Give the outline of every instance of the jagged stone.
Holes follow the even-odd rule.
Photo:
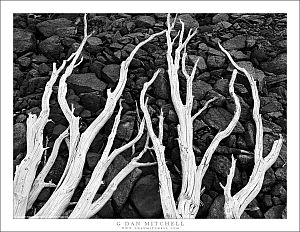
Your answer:
[[[18,28],[14,28],[13,31],[13,52],[18,53],[23,53],[27,52],[34,51],[34,50],[36,46],[36,40],[34,34],[23,29]]]
[[[89,92],[98,91],[101,93],[104,91],[107,85],[107,84],[100,80],[96,77],[95,73],[85,73],[81,74],[72,74],[69,78],[68,76],[67,82],[73,90],[74,90],[76,94],[85,93]]]

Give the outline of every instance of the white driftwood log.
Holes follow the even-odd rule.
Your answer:
[[[227,178],[227,182],[225,187],[221,185],[224,190],[225,199],[224,210],[225,217],[230,219],[235,218],[240,218],[247,206],[257,195],[261,189],[263,182],[265,173],[274,163],[278,157],[282,146],[283,139],[281,134],[279,139],[275,141],[269,154],[263,159],[263,127],[261,115],[259,114],[260,102],[258,92],[254,78],[248,73],[246,69],[239,66],[234,62],[230,54],[219,44],[220,49],[226,54],[230,61],[236,69],[234,71],[235,75],[237,74],[237,70],[245,74],[250,84],[254,101],[253,114],[253,118],[255,122],[256,128],[256,141],[254,153],[254,166],[253,171],[246,186],[233,196],[231,196],[231,186],[236,164],[236,160],[232,157],[232,167],[230,168],[230,172]]]
[[[65,98],[67,90],[66,81],[67,77],[71,75],[73,69],[76,65],[76,61],[81,53],[84,45],[87,40],[91,35],[87,35],[87,28],[86,15],[85,20],[84,38],[80,46],[76,52],[71,55],[72,61],[61,78],[59,86],[58,100],[63,112],[69,123],[70,131],[69,154],[68,162],[63,175],[54,192],[45,204],[33,218],[58,218],[65,210],[69,204],[72,196],[81,178],[87,152],[96,135],[112,115],[115,108],[116,104],[120,97],[126,84],[128,68],[135,54],[139,48],[150,41],[155,37],[164,33],[164,31],[151,35],[151,36],[137,45],[126,60],[122,62],[120,70],[120,77],[117,85],[113,92],[109,89],[107,92],[107,101],[103,111],[100,114],[80,136],[79,131],[79,118],[73,115],[73,109],[70,109]]]

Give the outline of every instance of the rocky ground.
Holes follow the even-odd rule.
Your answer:
[[[280,133],[284,135],[285,141],[277,161],[266,173],[261,191],[245,210],[243,218],[286,218],[287,184],[286,122],[287,114],[287,55],[286,24],[287,16],[283,14],[183,14],[179,16],[186,24],[186,29],[198,27],[198,32],[188,46],[188,66],[192,67],[198,56],[201,56],[193,86],[193,93],[195,97],[193,108],[194,113],[208,100],[215,96],[220,98],[194,122],[194,142],[198,164],[217,131],[226,127],[231,120],[234,110],[234,105],[229,96],[228,87],[232,67],[217,46],[218,40],[230,52],[239,65],[245,67],[257,80],[261,102],[261,108],[264,130],[264,156],[269,152],[273,143]],[[13,71],[14,125],[14,167],[24,158],[26,150],[26,119],[29,112],[39,114],[44,86],[50,77],[53,61],[59,64],[71,54],[81,41],[83,33],[82,14],[14,14],[14,67]],[[83,53],[84,62],[73,71],[73,75],[68,78],[68,103],[75,105],[75,115],[81,116],[81,132],[103,111],[106,100],[106,89],[115,86],[118,80],[120,64],[140,41],[146,39],[149,35],[165,29],[166,14],[89,14],[88,21],[89,31],[96,30],[94,36],[89,39]],[[142,47],[137,53],[130,66],[127,83],[122,96],[124,108],[114,147],[118,147],[135,136],[137,132],[137,118],[135,101],[138,101],[143,84],[150,79],[158,67],[164,70],[148,92],[149,102],[149,109],[153,119],[153,125],[157,129],[159,112],[162,107],[165,115],[163,143],[166,147],[166,158],[173,182],[174,195],[178,196],[181,184],[179,152],[176,127],[178,120],[170,99],[170,92],[167,74],[166,47],[166,40],[163,35]],[[205,205],[198,212],[197,218],[223,218],[222,209],[224,202],[223,191],[219,183],[225,184],[231,163],[231,153],[237,158],[237,167],[233,181],[232,193],[236,192],[246,184],[253,167],[253,156],[240,153],[240,149],[253,152],[255,142],[255,125],[251,116],[253,102],[249,85],[243,76],[239,76],[235,89],[240,98],[242,106],[242,114],[239,122],[231,135],[220,144],[212,159],[203,183],[206,189],[201,198]],[[135,170],[121,184],[111,199],[94,218],[162,218],[157,171],[155,166]],[[113,122],[113,117],[96,137],[88,153],[82,179],[71,201],[76,202],[87,183],[104,147]],[[44,136],[50,151],[55,139],[68,125],[57,102],[57,83],[50,101],[50,117],[53,121],[46,125]],[[106,173],[103,186],[98,191],[98,197],[120,169],[126,165],[131,158],[131,150],[117,157]],[[46,179],[57,183],[64,169],[68,156],[66,145],[62,145],[57,159]],[[44,188],[28,215],[32,215],[33,211],[39,209],[51,195],[52,189]],[[181,89],[183,98],[185,91],[185,79],[180,72]],[[142,158],[145,162],[154,160],[153,154],[148,153]],[[136,151],[141,151],[145,136],[136,146]]]

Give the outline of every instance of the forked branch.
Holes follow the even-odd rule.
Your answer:
[[[253,118],[255,122],[256,128],[256,143],[254,153],[254,166],[253,171],[246,186],[233,196],[230,194],[232,181],[236,164],[235,160],[232,156],[232,166],[229,174],[227,178],[227,182],[225,187],[221,185],[223,187],[225,196],[224,213],[226,218],[240,218],[240,217],[249,203],[256,197],[260,190],[262,186],[264,178],[265,173],[272,165],[278,157],[282,146],[283,140],[282,135],[280,135],[280,138],[274,142],[272,149],[268,155],[264,159],[262,155],[263,153],[263,128],[261,115],[259,113],[260,101],[255,81],[253,77],[248,73],[246,69],[242,68],[235,63],[232,58],[230,54],[219,44],[220,49],[226,54],[230,61],[236,69],[243,73],[247,78],[250,84],[254,101]]]

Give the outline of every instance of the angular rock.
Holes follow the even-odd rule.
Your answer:
[[[94,36],[90,37],[87,41],[87,44],[91,46],[99,46],[103,44],[102,40],[100,38]]]
[[[225,199],[224,195],[219,195],[221,196],[216,197],[210,207],[207,218],[210,219],[223,219],[225,218],[224,211],[224,207]]]
[[[205,194],[204,193],[201,197],[201,201],[202,201],[204,205],[201,207],[200,207],[198,212],[197,213],[197,214],[196,218],[206,218],[211,205],[213,201],[213,200],[209,195]]]
[[[209,212],[207,218],[210,219],[224,219],[225,217],[224,210],[224,206],[225,200],[224,195],[221,195],[216,197],[210,207]],[[241,216],[241,219],[253,219],[245,212],[243,212]]]
[[[113,218],[114,214],[114,209],[113,209],[111,200],[109,200],[102,208],[97,214],[100,218]],[[97,197],[98,199],[101,195],[100,194],[96,194],[94,199]],[[99,195],[98,197],[97,195],[98,195]]]
[[[118,212],[122,209],[127,200],[132,189],[135,183],[138,179],[140,176],[142,172],[140,169],[135,169],[118,185],[118,187],[115,192],[114,192],[112,197],[114,209]],[[118,155],[113,162],[109,167],[106,174],[105,181],[108,184],[112,181],[115,176],[125,167],[128,163],[122,155]]]
[[[155,95],[159,98],[164,99],[166,100],[170,98],[170,88],[166,75],[166,71],[163,69],[161,69],[161,70],[153,84],[154,90]]]
[[[214,90],[215,90],[224,96],[229,96],[229,80],[227,79],[219,79],[215,82],[214,86]]]
[[[59,124],[55,126],[52,133],[53,138],[56,138],[61,134],[67,129],[67,127],[61,124]]]
[[[286,206],[282,212],[282,219],[287,219],[287,208]]]
[[[132,44],[128,44],[121,50],[126,52],[128,53],[131,53],[135,48],[136,46]],[[149,55],[147,54],[149,53],[144,50],[140,48],[135,54],[136,57],[139,58],[145,56]]]
[[[253,76],[254,80],[258,81],[258,90],[261,91],[262,91],[263,85],[264,87],[265,76],[264,72],[258,69],[254,68],[253,64],[249,61],[238,61],[237,64],[241,67],[246,69],[249,74]],[[233,67],[232,64],[230,64],[227,70],[229,71],[233,71]]]
[[[101,157],[101,155],[97,153],[93,152],[88,152],[86,156],[86,160],[87,164],[90,169],[90,170],[94,170],[94,169],[96,166]]]
[[[285,165],[284,167],[280,168],[277,169],[275,173],[275,176],[278,181],[282,181],[286,182],[287,180],[287,169]]]
[[[203,71],[207,69],[207,68],[204,58],[200,56],[192,55],[190,55],[188,56],[191,61],[192,61],[193,65],[195,64],[198,59],[199,59],[199,61],[197,65],[197,68],[201,71]]]
[[[47,64],[43,63],[38,66],[38,70],[41,75],[45,75],[49,73],[51,70],[51,69]]]
[[[18,68],[20,67],[14,66],[13,69],[13,78],[15,81],[16,79],[18,83],[22,83],[22,80],[24,76],[24,73]]]
[[[287,198],[287,192],[285,188],[284,188],[282,184],[278,184],[274,186],[271,192],[272,195],[275,196],[279,197],[282,202],[286,202]],[[275,174],[276,176],[276,171]]]
[[[248,147],[253,148],[254,148],[255,144],[255,131],[256,133],[255,125],[253,123],[249,122],[246,124],[245,141]]]
[[[234,37],[233,38],[226,41],[221,45],[227,50],[232,50],[236,49],[236,50],[240,49],[245,48],[246,44],[246,37],[243,35],[238,35]]]
[[[282,104],[275,99],[276,98],[268,97],[261,97],[261,106],[260,110],[261,114],[264,114],[272,112],[283,111],[283,109]]]
[[[126,114],[122,116],[120,123],[117,130],[117,138],[122,139],[126,141],[128,141],[131,139],[133,132],[135,121],[135,116],[130,115]]]
[[[267,194],[265,196],[264,194],[263,202],[264,206],[268,208],[272,206],[273,205],[272,200],[272,196]]]
[[[233,117],[233,115],[223,108],[219,107],[211,107],[213,108],[209,108],[206,114],[203,114],[203,116],[200,116],[206,124],[218,130],[224,130],[228,125],[231,121]],[[246,131],[240,122],[237,122],[237,123],[234,129],[233,128],[233,133],[243,133]]]
[[[55,34],[61,37],[73,37],[75,36],[77,32],[77,28],[75,27],[61,27],[63,28],[58,28],[55,30]]]
[[[261,63],[261,66],[264,71],[276,74],[277,75],[282,74],[286,74],[287,72],[287,53],[284,53],[280,54],[271,61],[267,62],[265,62]]]
[[[34,50],[36,46],[36,40],[34,34],[23,29],[18,28],[14,28],[13,31],[13,52],[16,53],[24,53],[32,51],[34,51]]]
[[[230,169],[232,165],[231,162],[226,156],[222,155],[216,155],[218,156],[213,156],[210,164],[210,168],[220,175],[225,178],[227,178]],[[240,181],[240,175],[239,171],[236,166],[233,181],[235,183],[241,182]]]
[[[139,180],[134,187],[130,197],[134,205],[142,217],[147,218],[157,218],[162,214],[162,210],[160,197],[159,190],[159,182],[157,178],[153,175],[148,175],[139,179]]]
[[[114,83],[118,82],[120,75],[120,65],[116,64],[109,64],[111,65],[106,65],[102,70],[102,71],[107,79],[111,82]]]
[[[243,137],[242,136],[238,136],[236,144],[237,146],[237,148],[245,150],[246,148],[247,150],[247,146],[245,141]]]
[[[44,88],[49,79],[49,77],[34,77],[30,79],[29,79],[27,91],[27,93],[33,93],[36,89],[43,88]]]
[[[231,50],[230,54],[231,54],[234,60],[238,60],[249,59],[248,55],[245,55],[243,52],[235,50]]]
[[[72,74],[69,78],[68,76],[67,82],[70,86],[75,92],[76,94],[85,93],[89,92],[98,91],[101,93],[104,91],[107,85],[107,84],[102,81],[98,79],[94,73],[86,73],[82,74]]]
[[[253,218],[263,218],[263,214],[260,208],[258,201],[255,199],[254,199],[248,204],[247,209],[248,209],[247,211],[249,215]]]
[[[268,60],[268,56],[264,50],[259,48],[255,48],[252,52],[251,54],[251,58],[254,59],[255,59],[259,62],[263,62]]]
[[[51,169],[45,179],[45,181],[46,183],[50,181],[51,179],[54,184],[58,184],[59,181],[64,171],[65,167],[67,163],[61,156],[58,156],[55,161]]]
[[[247,121],[251,120],[251,113],[249,105],[239,96],[238,97],[240,102],[241,108],[241,114],[239,120],[242,122],[249,122]],[[235,110],[235,104],[232,102],[225,102],[226,108],[230,113],[234,114]]]
[[[192,90],[192,94],[193,94],[195,100],[202,100],[204,98],[208,91],[212,90],[212,86],[209,84],[201,80],[196,80],[198,81],[193,82]]]
[[[137,218],[137,219],[141,217],[137,211],[132,205],[131,203],[126,203],[122,210],[121,209],[120,216],[122,218]]]
[[[273,205],[278,206],[276,205],[281,205],[282,203],[282,202],[279,197],[274,196],[272,197]]]
[[[232,26],[232,24],[228,22],[224,21],[220,21],[222,22],[218,22],[215,26],[215,31],[222,30],[223,29],[227,29]],[[229,39],[231,37],[230,35]]]
[[[103,64],[103,63],[96,60],[96,61],[93,62],[90,66],[90,71],[95,73],[97,77],[101,80],[102,78],[102,70],[105,66],[105,64]]]
[[[141,27],[147,27],[145,28],[153,27],[156,22],[154,18],[151,16],[140,16],[138,17],[137,17],[135,22],[136,26]]]
[[[269,168],[266,172],[264,178],[263,185],[261,186],[266,187],[268,187],[274,185],[276,180],[275,177],[275,176],[274,172],[272,168]]]
[[[13,127],[13,153],[14,159],[20,152],[24,152],[26,149],[26,127],[24,123],[15,123]]]
[[[185,28],[184,28],[187,33],[189,31],[187,30],[194,28],[194,29],[199,27],[199,25],[198,21],[193,18],[190,14],[182,14],[178,16],[175,27],[177,29],[181,29],[181,24],[179,20],[179,19],[183,21],[184,23]]]
[[[254,164],[253,157],[248,155],[243,154],[239,154],[237,157],[238,160],[241,165],[241,167],[245,170],[250,170],[248,169],[252,168],[253,164]]]
[[[44,40],[39,43],[39,51],[44,55],[49,58],[52,58],[59,59],[61,54],[62,53],[64,49],[60,41],[59,36],[52,36]]]
[[[263,124],[263,131],[266,133],[281,133],[282,129],[281,127],[274,123],[270,121],[268,121],[264,119],[262,120]]]
[[[278,206],[274,206],[269,209],[264,215],[266,219],[281,219],[282,217],[282,213],[285,208],[285,206],[283,205],[276,205]]]
[[[91,111],[87,110],[84,109],[80,114],[80,117],[83,118],[90,118],[92,116]]]
[[[282,147],[280,151],[279,156],[286,164],[287,160],[287,147],[283,142]]]
[[[37,199],[40,201],[44,201],[45,202],[49,199],[51,195],[51,191],[50,188],[44,188],[40,193]]]
[[[199,33],[206,33],[204,32],[209,33],[213,32],[214,28],[213,26],[209,25],[202,25],[204,26],[199,26],[197,30],[198,30]]]
[[[143,77],[138,77],[136,81],[136,88],[140,90],[143,88],[145,82],[146,83],[149,79],[149,78],[145,76],[141,76]]]
[[[103,106],[104,106],[103,102],[101,98],[101,95],[96,92],[93,92],[89,93],[82,93],[79,95],[80,99],[80,104],[86,109],[92,112],[96,112]]]
[[[69,20],[65,18],[59,18],[57,19],[44,21],[40,23],[39,22],[36,26],[39,32],[43,34],[46,37],[50,37],[56,34],[56,32],[58,29],[68,27],[72,25],[72,21]]]
[[[74,114],[75,116],[79,116],[82,112],[84,110],[83,106],[82,106],[76,101],[72,100],[68,100],[67,102],[69,107],[72,108],[73,106],[74,110]]]
[[[102,51],[103,49],[102,43],[103,45],[103,43],[101,39],[97,37],[93,36],[91,37],[87,40],[87,49],[90,53],[97,54],[97,53]]]
[[[219,22],[226,21],[228,21],[229,17],[228,14],[224,13],[218,13],[220,14],[216,14],[212,19],[212,23],[215,24]]]
[[[224,67],[225,63],[225,57],[219,56],[215,56],[209,55],[207,59],[207,66],[211,68],[220,68]]]
[[[209,47],[208,50],[208,54],[216,56],[220,56],[225,57],[226,56],[222,51],[214,49],[214,48]]]
[[[31,59],[29,57],[23,56],[21,58],[20,56],[17,60],[18,64],[19,64],[23,67],[29,67],[29,66],[31,63]]]
[[[42,63],[46,63],[48,62],[48,58],[43,55],[40,54],[40,55],[33,54],[32,58],[32,62],[39,64]]]

